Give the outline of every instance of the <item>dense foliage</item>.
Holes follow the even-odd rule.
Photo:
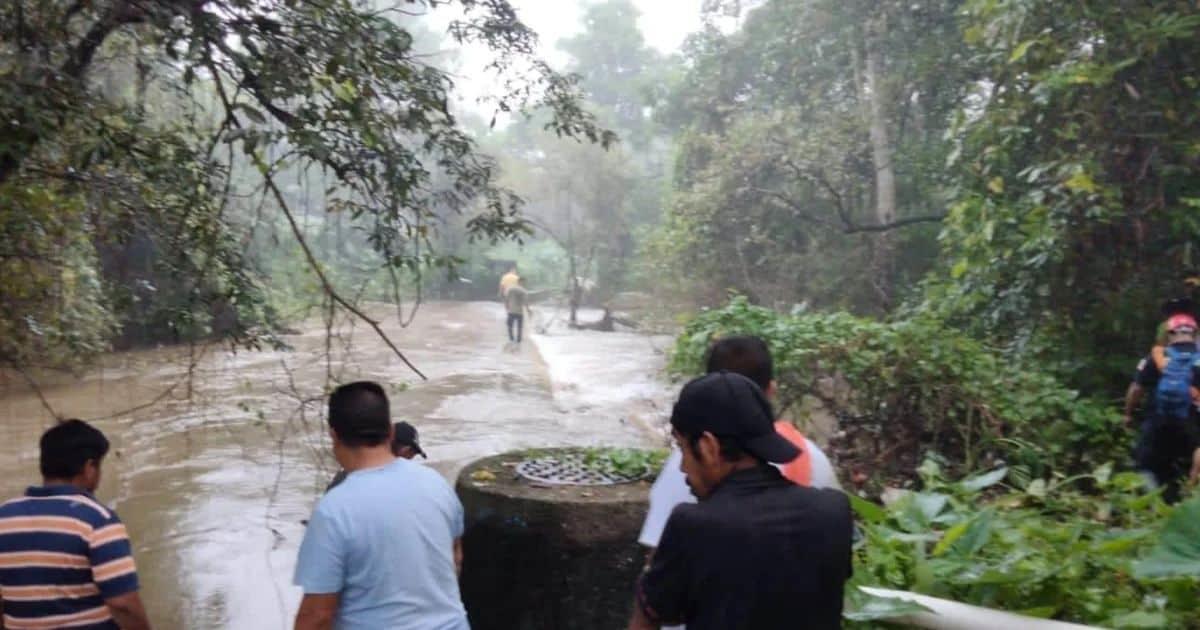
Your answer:
[[[1041,351],[1075,381],[1090,387],[1123,385],[1129,358],[1145,351],[1161,301],[1185,291],[1184,281],[1196,268],[1194,250],[1200,235],[1200,122],[1195,105],[1200,88],[1200,6],[1189,2],[1140,2],[1027,0],[1001,3],[979,0],[966,4],[964,44],[986,81],[978,83],[977,101],[961,113],[954,131],[957,146],[948,163],[954,173],[949,216],[943,234],[942,273],[935,276],[927,306],[956,313],[956,322]]]
[[[896,306],[934,260],[936,224],[942,213],[943,162],[952,147],[944,133],[969,91],[970,69],[956,43],[961,37],[956,12],[961,2],[844,2],[840,0],[773,0],[750,12],[739,29],[728,35],[714,26],[692,37],[685,51],[687,70],[669,96],[663,118],[680,132],[668,222],[649,248],[658,273],[678,279],[710,304],[731,287],[763,303],[809,303],[875,313]]]
[[[1015,481],[1008,475],[1008,486],[999,485],[1008,471],[1002,468],[953,483],[945,481],[936,463],[922,465],[923,491],[903,494],[884,509],[859,500],[855,506],[867,536],[857,550],[853,584],[896,588],[1040,617],[1061,619],[1113,628],[1185,628],[1200,625],[1200,607],[1195,596],[1200,580],[1195,564],[1196,539],[1166,549],[1160,542],[1188,535],[1200,510],[1200,498],[1167,509],[1155,494],[1144,494],[1140,477],[1133,473],[1114,474],[1108,464],[1080,477]],[[887,618],[893,613],[884,607],[870,608],[865,598],[856,597],[859,613],[847,615],[853,618]],[[1086,481],[1089,494],[1075,489]]]
[[[841,313],[800,313],[788,315],[755,305],[740,295],[723,308],[703,311],[688,323],[672,352],[671,369],[678,374],[694,374],[702,369],[704,354],[714,338],[731,334],[754,334],[766,340],[774,357],[782,409],[802,424],[813,400],[838,417],[840,434],[833,447],[843,469],[867,476],[873,489],[913,475],[918,464],[929,453],[941,454],[959,473],[1006,461],[1025,478],[1041,477],[1052,470],[1074,473],[1123,456],[1126,439],[1115,408],[1083,397],[1047,373],[1010,362],[995,349],[932,318],[921,317],[885,323]]]
[[[1147,351],[1162,301],[1190,290],[1184,282],[1196,275],[1195,248],[1200,239],[1198,123],[1200,7],[1190,2],[975,0],[912,3],[817,0],[765,0],[747,12],[736,29],[709,28],[688,40],[683,71],[659,117],[679,132],[673,189],[664,223],[647,245],[645,263],[661,281],[702,305],[715,305],[731,287],[758,303],[786,309],[798,304],[870,314],[926,312],[990,340],[1009,356],[1040,361],[1072,385],[1099,396],[1114,396],[1125,383],[1133,359]]]

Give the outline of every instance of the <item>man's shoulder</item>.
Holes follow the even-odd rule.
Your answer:
[[[841,490],[824,487],[812,487],[794,486],[785,490],[788,494],[788,501],[794,505],[815,522],[821,522],[831,524],[850,523],[853,519],[853,513],[848,496]]]
[[[24,496],[11,499],[0,504],[0,518],[21,517],[59,517],[72,518],[87,523],[95,528],[119,520],[115,511],[94,498],[84,494],[71,494],[69,495],[39,496]]]

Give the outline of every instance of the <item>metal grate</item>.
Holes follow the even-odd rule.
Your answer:
[[[634,482],[644,478],[649,474],[649,470],[633,477],[609,468],[597,468],[586,464],[583,455],[574,453],[559,455],[527,459],[518,464],[515,470],[518,475],[533,482],[554,485],[599,486]]]

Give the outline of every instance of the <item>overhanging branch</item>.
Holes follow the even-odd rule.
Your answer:
[[[930,223],[941,222],[946,218],[946,214],[926,214],[903,218],[884,224],[873,224],[863,225],[852,221],[848,215],[839,208],[837,212],[838,218],[837,222],[830,221],[815,215],[793,199],[777,191],[768,189],[756,188],[755,191],[784,205],[802,219],[845,234],[866,233],[878,233],[907,227],[923,223]]]

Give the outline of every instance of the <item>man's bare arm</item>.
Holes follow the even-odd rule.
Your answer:
[[[147,630],[151,628],[148,618],[138,592],[134,591],[105,600],[106,605],[117,624],[123,630]]]
[[[332,630],[340,599],[340,593],[331,593],[329,594],[305,594],[296,616],[294,630]]]
[[[1200,448],[1198,448],[1193,452],[1191,469],[1190,471],[1189,480],[1191,484],[1196,484],[1200,479]]]
[[[1144,388],[1139,384],[1135,382],[1130,384],[1125,396],[1124,415],[1124,422],[1127,427],[1132,427],[1133,420],[1133,415],[1136,411],[1140,403],[1144,393]]]
[[[456,575],[461,576],[464,556],[461,538],[455,538],[453,545],[453,554],[456,572]]]
[[[651,621],[645,614],[639,602],[635,599],[633,606],[633,612],[627,628],[627,630],[659,630],[660,625]]]

